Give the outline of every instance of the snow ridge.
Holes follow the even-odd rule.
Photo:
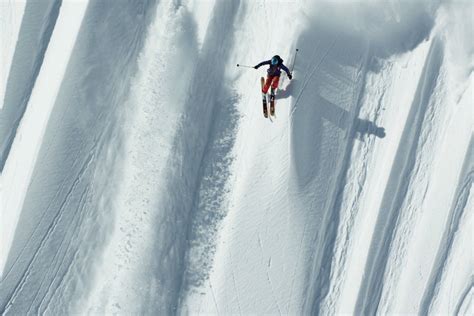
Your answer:
[[[19,126],[25,112],[42,65],[48,45],[60,11],[62,0],[56,0],[52,2],[28,2],[26,5],[15,54],[13,56],[12,65],[6,86],[7,93],[4,97],[2,104],[7,104],[1,108],[0,116],[0,129],[1,133],[0,158],[0,172],[4,171],[3,170]],[[26,46],[33,37],[37,45]]]
[[[154,25],[149,30],[149,40],[140,61],[140,71],[137,77],[130,102],[138,111],[130,114],[125,129],[134,131],[127,140],[126,151],[129,156],[117,201],[117,224],[105,256],[112,259],[103,262],[102,271],[112,271],[109,277],[97,279],[95,289],[84,309],[89,312],[100,313],[112,312],[143,313],[173,313],[177,308],[182,285],[185,265],[185,252],[188,246],[189,224],[198,187],[205,149],[209,143],[213,133],[212,122],[216,121],[215,107],[220,104],[223,86],[224,64],[230,51],[232,40],[231,31],[235,12],[239,7],[238,2],[229,3],[223,2],[215,7],[202,48],[198,54],[194,20],[185,6],[173,3],[160,3]],[[122,285],[134,283],[137,279],[146,282],[147,286],[126,288]],[[204,76],[214,84],[210,87],[200,79]],[[223,24],[227,32],[219,32]]]
[[[322,307],[322,302],[327,295],[330,289],[329,285],[332,272],[331,266],[332,261],[323,259],[332,257],[335,251],[336,238],[342,210],[340,206],[346,175],[350,165],[350,157],[356,136],[358,126],[357,116],[358,118],[361,102],[361,97],[363,89],[369,52],[368,44],[362,41],[361,47],[354,47],[353,50],[359,59],[354,63],[355,73],[351,79],[357,83],[352,89],[353,97],[352,96],[353,103],[348,112],[338,119],[344,118],[348,123],[346,130],[347,137],[346,146],[341,152],[341,159],[336,169],[340,171],[335,177],[334,187],[329,195],[327,207],[323,221],[322,229],[318,238],[320,240],[315,248],[320,254],[320,259],[315,259],[314,267],[310,278],[314,283],[311,285],[312,289],[307,297],[308,302],[312,304],[304,313],[315,315],[321,311]],[[344,41],[349,40],[341,38],[340,41]],[[319,264],[317,260],[321,260]]]
[[[446,227],[431,274],[429,281],[424,293],[420,308],[420,313],[427,316],[430,312],[432,302],[435,300],[439,292],[439,287],[448,263],[447,262],[450,256],[456,234],[459,228],[461,219],[464,213],[468,211],[466,208],[472,188],[474,177],[474,139],[471,137],[469,148],[464,161],[464,165],[461,172],[461,176],[458,185],[457,190],[449,216]],[[472,281],[468,284],[466,289],[460,299],[460,301],[457,305],[455,314],[458,314],[464,297],[466,297],[473,285]]]
[[[389,254],[391,250],[391,244],[400,214],[399,212],[407,192],[409,182],[405,181],[412,171],[415,163],[415,158],[420,132],[432,92],[437,79],[442,60],[442,48],[439,42],[435,40],[431,45],[417,91],[410,109],[395,161],[384,195],[377,223],[381,236],[374,235],[369,256],[369,261],[366,268],[365,277],[358,300],[356,312],[364,314],[373,314],[377,312],[382,291],[383,279]]]

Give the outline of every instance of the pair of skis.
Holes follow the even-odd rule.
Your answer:
[[[273,88],[271,88],[271,93],[269,98],[270,108],[270,115],[274,117],[275,117],[275,92]],[[267,94],[262,92],[263,112],[265,118],[266,118],[270,117],[268,115],[267,98]],[[263,89],[265,82],[265,78],[263,77],[261,77],[261,88]]]

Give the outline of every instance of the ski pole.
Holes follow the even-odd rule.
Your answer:
[[[296,47],[296,51],[295,55],[291,69],[290,73],[291,72],[292,73],[293,71],[296,59],[299,49],[297,48]]]
[[[245,65],[237,64],[237,67],[251,68],[255,68],[253,66]]]

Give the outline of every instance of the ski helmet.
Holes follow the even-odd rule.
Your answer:
[[[280,63],[280,57],[277,55],[276,55],[272,57],[271,62],[272,65],[276,65]]]

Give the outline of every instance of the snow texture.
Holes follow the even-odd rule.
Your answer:
[[[473,273],[474,147],[473,134],[474,4],[469,1],[439,1],[219,0],[0,0],[1,69],[0,80],[0,313],[5,314],[153,314],[289,314],[293,315],[374,314],[473,314]],[[254,65],[269,58],[278,53],[293,73],[293,81],[282,75],[276,102],[276,116],[266,120],[262,114],[260,79],[266,72],[235,65]]]

